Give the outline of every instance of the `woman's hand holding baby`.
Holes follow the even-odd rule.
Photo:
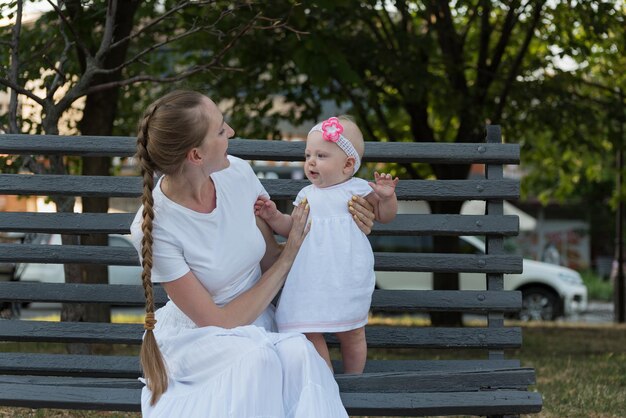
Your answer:
[[[311,227],[310,221],[308,221],[309,211],[309,206],[306,200],[295,207],[291,215],[292,223],[288,236],[288,240],[282,253],[294,258],[303,242]]]

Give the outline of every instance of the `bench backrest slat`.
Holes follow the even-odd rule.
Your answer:
[[[381,271],[405,271],[462,272],[485,273],[495,272],[516,273],[522,273],[522,263],[520,257],[515,255],[490,255],[415,253],[375,253],[375,269]],[[126,265],[139,265],[138,253],[132,248],[112,247],[103,247],[84,245],[56,245],[14,244],[0,243],[0,262],[41,263],[55,264],[60,263],[93,264]]]
[[[514,215],[491,216],[479,215],[438,215],[434,214],[414,215],[399,214],[393,221],[387,224],[376,223],[372,232],[375,235],[390,234],[397,235],[481,235],[490,234],[508,236],[516,235],[519,227],[519,218]],[[130,224],[134,218],[135,213],[44,213],[0,212],[0,232],[30,232],[53,233],[86,234],[94,233],[121,234],[129,233]]]
[[[114,197],[138,197],[141,193],[141,181],[140,177],[110,176],[36,175],[8,174],[0,174],[0,193],[16,195],[50,195],[73,196]],[[519,181],[504,179],[499,181],[476,180],[405,180],[399,183],[396,190],[399,200],[451,200],[486,199],[516,199],[519,195]],[[283,199],[294,198],[301,189],[310,183],[304,180],[262,179],[261,182],[271,196],[276,199]]]
[[[483,163],[518,164],[520,159],[520,148],[518,144],[487,143],[427,143],[397,142],[389,143],[367,142],[363,161],[398,162],[415,162],[455,164]],[[74,155],[79,156],[112,156],[129,157],[134,155],[136,140],[131,137],[62,136],[44,135],[22,135],[4,134],[0,146],[0,154]],[[230,139],[229,144],[229,153],[244,159],[276,161],[303,161],[305,143],[295,141],[274,141],[243,139]]]
[[[138,356],[122,355],[91,355],[69,354],[21,353],[4,353],[0,358],[0,371],[13,375],[35,375],[44,373],[53,376],[86,376],[136,378],[141,376],[141,370]],[[467,373],[485,371],[497,369],[511,369],[520,367],[520,360],[476,360],[467,359],[463,360],[368,360],[365,371],[369,373],[391,373],[417,371],[427,373],[439,372],[443,373],[452,372],[462,372]],[[336,367],[340,367],[339,361],[332,361]]]
[[[484,349],[495,348],[499,349],[510,348],[518,348],[521,344],[521,329],[517,327],[490,329],[479,327],[457,328],[407,327],[396,327],[378,326],[365,329],[369,347],[390,348],[461,348]],[[123,324],[67,322],[17,321],[4,321],[2,334],[4,341],[57,342],[67,342],[115,344],[141,344],[144,329],[142,324]],[[327,339],[331,345],[337,345],[336,337],[330,335]]]
[[[0,232],[23,232],[52,233],[88,234],[95,233],[118,234],[128,234],[130,226],[135,215],[134,213],[66,213],[14,212],[0,212]]]
[[[419,290],[375,290],[372,299],[372,308],[376,309],[415,312],[442,311],[453,309],[465,312],[483,312],[489,310],[496,310],[506,312],[516,311],[521,305],[521,296],[519,292],[507,291],[441,291]],[[33,302],[109,303],[117,305],[134,306],[145,306],[143,288],[138,285],[73,284],[24,282],[14,283],[0,282],[0,301]],[[154,297],[156,305],[162,305],[167,301],[167,297],[163,289],[159,286],[154,286]]]

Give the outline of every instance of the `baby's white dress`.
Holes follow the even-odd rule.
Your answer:
[[[155,405],[150,405],[151,391],[145,386],[142,391],[142,413],[143,417],[272,418],[347,418],[334,377],[311,343],[300,333],[275,333],[274,310],[270,305],[252,325],[228,329],[212,326],[199,328],[170,300],[165,306],[157,310],[155,336],[167,366],[169,379],[167,390]],[[268,195],[247,162],[230,156],[230,167],[211,175],[216,187],[217,208],[209,214],[195,212],[171,201],[162,193],[159,180],[153,192],[155,214],[153,230],[153,282],[164,282],[176,280],[191,270],[212,295],[216,304],[224,305],[254,285],[261,275],[259,262],[265,251],[265,241],[256,225],[253,207],[258,195]],[[131,227],[133,243],[139,249],[142,237],[140,208]]]
[[[367,323],[370,304],[375,283],[374,258],[371,246],[365,234],[356,225],[348,208],[348,203],[353,195],[365,196],[373,192],[367,181],[359,178],[352,178],[347,181],[333,186],[322,188],[310,185],[301,190],[293,204],[298,204],[305,196],[310,206],[311,229],[299,251],[282,291],[276,312],[276,321],[280,332],[294,331],[301,332],[342,332],[362,327]]]

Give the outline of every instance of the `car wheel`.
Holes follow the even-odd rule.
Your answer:
[[[553,320],[557,317],[558,300],[554,293],[546,289],[538,287],[533,287],[522,290],[522,309],[519,314],[519,318],[524,321],[539,320]]]

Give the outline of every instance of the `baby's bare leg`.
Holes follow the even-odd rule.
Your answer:
[[[349,374],[359,374],[363,373],[367,356],[367,348],[364,327],[336,334],[340,342],[344,368],[344,373]]]
[[[305,335],[309,341],[311,341],[319,354],[324,359],[332,372],[333,369],[328,348],[323,333],[305,333]]]

